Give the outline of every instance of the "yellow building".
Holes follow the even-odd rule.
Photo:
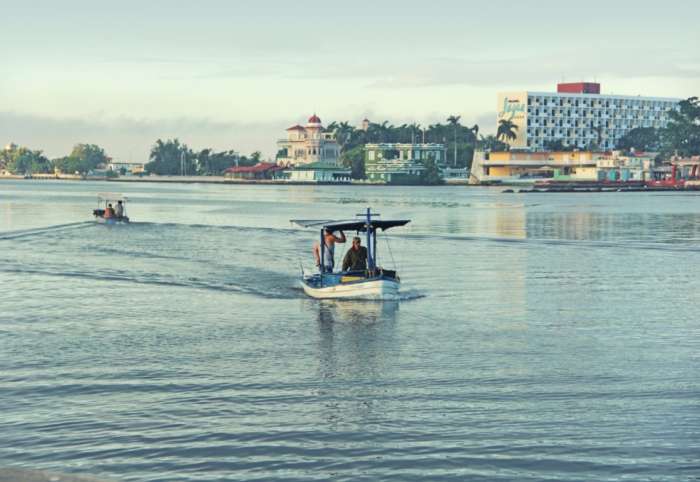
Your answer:
[[[470,183],[475,184],[502,183],[532,183],[538,180],[555,177],[565,177],[570,180],[587,181],[597,181],[597,162],[605,153],[586,151],[541,152],[515,151],[490,152],[478,151],[475,152],[471,170]]]
[[[333,133],[323,132],[323,127],[320,118],[315,114],[308,119],[307,126],[295,125],[287,129],[287,138],[278,140],[277,144],[279,153],[277,159],[277,164],[285,166],[292,166],[316,163],[320,163],[326,165],[337,166],[339,162],[340,150]]]

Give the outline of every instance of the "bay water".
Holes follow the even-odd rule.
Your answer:
[[[470,480],[481,481],[700,480],[700,197],[692,193],[507,194],[497,188],[435,187],[285,186],[27,181],[1,181],[0,192],[0,465],[88,474],[128,481],[291,480]],[[388,218],[409,218],[413,222],[379,237],[379,265],[399,269],[403,294],[398,301],[318,301],[307,298],[299,286],[300,270],[313,271],[311,248],[319,233],[294,227],[289,219],[346,219],[370,207]],[[98,192],[117,190],[128,196],[127,211],[133,222],[124,226],[97,225],[91,217]],[[349,244],[336,248],[339,258]]]

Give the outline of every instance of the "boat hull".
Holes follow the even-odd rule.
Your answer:
[[[318,299],[398,299],[400,283],[398,280],[386,279],[370,279],[372,280],[348,283],[344,283],[320,287],[313,285],[302,279],[302,286],[305,293],[309,296]]]
[[[95,219],[97,223],[102,224],[112,225],[123,224],[128,224],[129,222],[129,218],[127,217],[119,218],[108,218],[106,219],[102,217],[96,216]]]

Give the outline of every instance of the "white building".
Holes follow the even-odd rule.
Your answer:
[[[547,149],[550,142],[562,141],[563,146],[571,146],[581,149],[611,150],[615,148],[619,139],[632,129],[644,127],[664,128],[668,121],[668,112],[672,109],[677,109],[680,99],[670,98],[612,95],[600,95],[600,84],[592,83],[575,83],[571,84],[559,84],[557,93],[535,92],[526,91],[498,93],[498,120],[510,120],[518,127],[513,131],[516,139],[505,139],[511,147],[539,151]]]
[[[139,174],[145,172],[145,164],[136,162],[111,161],[106,168],[113,171],[120,172],[123,168],[126,173],[131,174]]]
[[[277,157],[277,164],[285,166],[291,166],[314,163],[318,162],[334,166],[338,165],[340,156],[340,149],[335,139],[334,133],[324,133],[321,119],[315,114],[308,119],[306,126],[296,125],[287,129],[287,138],[277,140],[278,151],[282,151]]]

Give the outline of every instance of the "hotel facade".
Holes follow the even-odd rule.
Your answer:
[[[596,150],[612,150],[626,133],[635,128],[649,127],[658,128],[665,127],[669,119],[669,110],[677,109],[680,99],[670,98],[611,95],[602,95],[599,83],[573,83],[571,84],[559,84],[556,93],[522,91],[518,92],[504,92],[498,94],[497,121],[508,120],[516,125],[515,138],[506,141],[513,148],[539,151],[546,150],[550,142],[561,141],[563,145],[583,150],[598,146]]]

